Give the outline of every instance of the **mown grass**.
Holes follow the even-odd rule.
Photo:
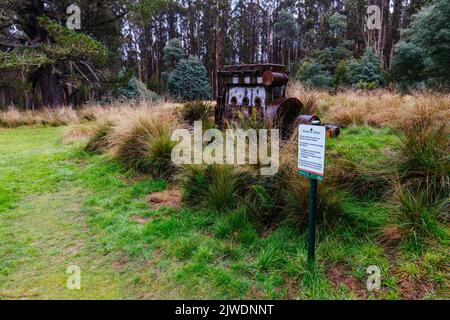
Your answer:
[[[240,208],[224,213],[203,209],[179,209],[161,208],[151,211],[147,203],[147,194],[167,189],[166,181],[142,177],[136,180],[124,174],[122,166],[103,155],[91,155],[84,152],[78,143],[62,146],[57,138],[62,129],[46,128],[26,128],[0,131],[0,190],[5,190],[0,198],[0,246],[3,258],[0,263],[0,293],[12,292],[17,295],[40,293],[37,297],[57,298],[66,295],[71,298],[115,298],[119,297],[158,298],[210,298],[337,299],[372,298],[395,299],[404,297],[405,283],[414,283],[418,279],[431,283],[432,288],[425,297],[433,299],[445,297],[448,286],[445,270],[448,242],[431,241],[420,253],[402,245],[394,256],[378,240],[380,228],[388,223],[389,211],[380,201],[348,195],[343,204],[344,213],[334,225],[318,230],[317,266],[311,267],[306,263],[305,234],[283,222],[273,229],[258,229]],[[375,129],[362,126],[346,128],[339,139],[329,141],[328,148],[358,163],[373,164],[385,160],[385,152],[394,147],[398,138],[390,129]],[[59,288],[63,287],[64,269],[68,261],[92,264],[101,270],[96,273],[88,272],[88,284],[93,287],[84,296]],[[58,250],[42,255],[30,255],[30,251],[50,247],[58,241],[64,243],[80,238],[88,243],[77,254],[58,260],[62,251]],[[381,268],[382,291],[378,293],[365,292],[366,268],[375,264]],[[33,272],[42,273],[52,261],[56,266],[52,269],[58,280],[43,275],[40,282],[32,282]],[[24,229],[24,244],[17,243],[13,235]],[[36,243],[29,240],[32,233],[46,235]],[[361,287],[362,292],[346,285],[342,279]],[[82,225],[89,226],[86,233],[74,232]],[[133,216],[139,216],[147,220],[145,224],[134,221]],[[331,271],[337,269],[342,278],[335,280]],[[62,227],[68,234],[59,236],[53,235]],[[39,217],[48,217],[48,223],[38,224]],[[48,263],[40,259],[53,257]],[[57,221],[70,225],[63,228]],[[18,283],[22,283],[14,292],[13,287]],[[37,200],[40,204],[37,209],[33,205]]]

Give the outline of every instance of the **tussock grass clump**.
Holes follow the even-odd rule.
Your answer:
[[[326,168],[326,176],[333,181],[335,185],[338,185],[341,190],[344,189],[361,199],[379,200],[384,199],[391,193],[392,183],[390,179],[391,175],[396,173],[392,169],[386,170],[383,168],[368,168],[352,161],[339,156],[334,156],[329,153],[328,156],[330,160]]]
[[[65,144],[71,143],[77,140],[90,137],[94,135],[96,133],[97,129],[94,123],[81,123],[79,124],[71,125],[65,129],[62,138],[62,142]]]
[[[200,101],[193,102],[189,102],[183,105],[180,109],[180,115],[182,120],[186,121],[191,124],[196,121],[206,120],[213,115],[213,108],[211,104]]]
[[[22,113],[17,110],[18,109],[13,108],[9,108],[4,112],[0,112],[0,126],[5,127],[12,128],[27,125],[31,125],[35,124],[29,113]]]
[[[235,169],[231,166],[223,165],[209,165],[205,166],[185,166],[182,181],[183,201],[191,206],[212,209],[221,212],[232,210],[236,208],[243,203],[243,199],[252,184],[254,178],[250,172],[239,169]]]
[[[107,151],[109,147],[109,136],[113,130],[114,124],[112,121],[97,121],[93,127],[95,131],[93,133],[90,137],[86,145],[85,150],[87,152],[95,154],[99,154],[103,153]]]
[[[393,189],[393,195],[388,204],[393,214],[391,217],[392,223],[384,229],[382,238],[400,241],[408,241],[416,249],[430,238],[439,238],[443,235],[439,222],[448,223],[450,213],[448,196],[450,192],[450,135],[448,119],[446,112],[448,106],[444,98],[438,98],[431,100],[418,99],[412,113],[400,117],[397,127],[401,137],[398,147],[398,152],[392,158],[398,177]]]
[[[175,172],[176,168],[171,159],[172,150],[175,145],[175,143],[171,141],[171,137],[169,132],[165,132],[148,139],[147,141],[149,168],[149,172],[155,177],[170,178],[173,172]]]
[[[398,182],[395,187],[395,191],[393,196],[387,204],[387,207],[391,213],[390,219],[391,223],[383,228],[383,233],[381,239],[386,242],[406,241],[413,245],[413,247],[417,248],[429,239],[440,238],[443,234],[438,222],[440,214],[445,210],[444,203],[429,203],[429,191],[418,189],[413,189],[403,186]]]
[[[255,230],[250,222],[247,211],[246,207],[239,207],[234,211],[227,215],[221,216],[214,226],[213,229],[217,238],[222,239],[230,239],[248,245],[254,242],[257,238],[257,234]]]
[[[303,86],[298,82],[293,82],[289,84],[287,90],[286,95],[290,97],[294,97],[300,100],[302,104],[302,114],[307,114],[311,115],[316,114],[318,105],[318,101],[326,94],[318,90],[308,89]]]
[[[399,128],[402,135],[399,145],[399,152],[395,160],[400,177],[401,182],[406,185],[413,186],[422,190],[426,190],[430,197],[429,201],[432,202],[440,198],[447,197],[450,193],[450,129],[448,119],[437,112],[437,107],[432,102],[418,101],[418,104],[413,113],[403,117],[399,123]]]
[[[117,121],[112,131],[108,136],[109,152],[111,156],[119,161],[128,169],[135,172],[149,173],[157,177],[169,177],[173,172],[175,168],[172,164],[171,157],[171,151],[174,143],[170,141],[172,131],[175,127],[176,121],[172,112],[164,111],[159,111],[147,108],[137,109],[123,109],[117,117]]]
[[[287,221],[301,229],[306,228],[307,222],[308,197],[309,185],[309,181],[305,178],[298,176],[292,176],[290,179],[286,176],[287,181],[284,189],[283,208]],[[320,183],[318,190],[319,195],[318,199],[317,218],[320,223],[331,226],[335,224],[340,218],[343,211],[343,202],[346,196],[345,192],[340,190],[332,181],[328,184]]]
[[[120,109],[120,105],[88,105],[77,111],[78,114],[81,121],[102,121],[109,118]]]

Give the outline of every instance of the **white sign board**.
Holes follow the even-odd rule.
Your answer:
[[[298,170],[306,173],[323,177],[325,164],[325,152],[326,130],[323,126],[304,125],[300,125],[299,128],[298,151]]]

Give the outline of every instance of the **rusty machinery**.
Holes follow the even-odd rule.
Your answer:
[[[234,120],[238,118],[239,113],[246,117],[252,117],[256,116],[258,121],[263,121],[270,126],[279,128],[284,136],[288,135],[296,125],[301,123],[320,124],[320,118],[310,115],[304,115],[304,109],[302,104],[298,99],[286,97],[286,86],[289,80],[286,66],[274,64],[260,64],[256,65],[248,65],[228,66],[221,69],[218,73],[218,85],[217,104],[215,112],[215,122],[218,127],[223,128],[227,120]],[[327,130],[329,136],[339,136],[339,130],[338,126],[328,125]]]

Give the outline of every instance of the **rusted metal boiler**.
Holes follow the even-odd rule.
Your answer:
[[[258,121],[264,121],[269,127],[279,128],[285,137],[291,133],[294,126],[311,121],[316,120],[321,121],[315,116],[304,115],[304,109],[302,104],[298,99],[286,97],[286,86],[289,80],[286,66],[275,64],[255,64],[251,65],[245,65],[227,66],[221,69],[218,73],[218,81],[217,104],[215,112],[215,122],[218,127],[224,128],[227,121],[238,119],[240,115],[247,117],[256,117]],[[338,131],[334,130],[334,134]]]

